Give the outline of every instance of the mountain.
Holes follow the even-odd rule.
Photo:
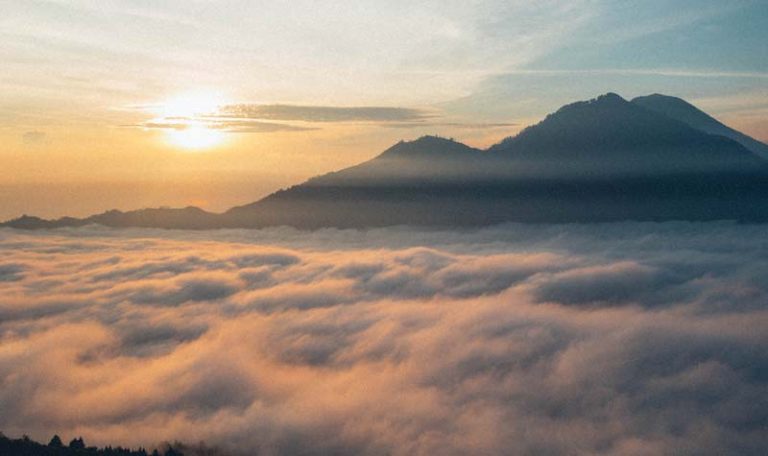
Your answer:
[[[472,171],[483,167],[483,151],[465,145],[450,139],[433,136],[425,136],[413,141],[400,141],[373,159],[355,166],[310,179],[306,184],[312,186],[335,185],[390,185],[394,182],[427,181],[452,180],[466,178]]]
[[[717,220],[768,221],[768,162],[740,141],[722,134],[711,134],[713,124],[690,111],[652,95],[651,108],[647,99],[628,101],[612,92],[594,99],[566,105],[537,124],[483,151],[449,139],[427,136],[408,142],[399,142],[371,160],[349,168],[319,176],[298,185],[275,192],[264,199],[214,215],[196,208],[174,209],[150,209],[128,212],[112,211],[83,219],[68,218],[50,221],[25,216],[4,225],[20,228],[47,228],[95,223],[110,226],[135,226],[173,228],[257,227],[283,225],[302,228],[387,226],[403,224],[437,226],[480,226],[511,221],[547,223],[637,220]],[[673,104],[679,108],[659,108]]]
[[[112,227],[142,227],[176,229],[199,229],[216,228],[221,226],[221,219],[220,215],[207,212],[194,206],[184,208],[154,208],[123,212],[116,210],[112,210],[99,214],[80,219],[71,217],[65,217],[53,220],[46,220],[38,217],[26,215],[6,222],[0,225],[20,229],[46,229],[66,227],[75,227],[95,224]]]
[[[512,221],[535,222],[586,222],[628,220],[706,220],[724,218],[755,220],[765,216],[762,194],[768,195],[768,163],[731,139],[702,132],[684,123],[629,102],[615,94],[607,94],[592,100],[567,105],[538,123],[484,151],[472,149],[448,139],[424,137],[412,142],[400,143],[368,162],[317,178],[273,194],[260,201],[229,210],[225,215],[236,227],[257,224],[298,226],[308,228],[327,226],[355,227],[405,224],[451,226],[475,226]]]
[[[757,155],[768,159],[768,145],[754,139],[725,125],[682,99],[675,97],[658,94],[654,94],[633,99],[632,103],[647,109],[685,123],[691,127],[707,133],[727,137],[739,143]]]
[[[681,121],[644,108],[638,104],[628,102],[616,94],[610,93],[592,100],[574,103],[563,107],[536,125],[532,126],[492,147],[489,151],[504,155],[517,169],[528,170],[534,175],[575,175],[650,174],[684,172],[717,172],[737,170],[763,165],[762,160],[729,139],[708,134]]]

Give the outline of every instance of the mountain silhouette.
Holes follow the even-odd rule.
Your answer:
[[[466,178],[473,169],[482,167],[482,151],[468,146],[450,139],[433,136],[425,136],[413,141],[401,141],[388,149],[373,159],[358,165],[311,179],[305,184],[311,186],[334,185],[364,185],[391,184],[395,182],[449,180]]]
[[[49,228],[90,224],[191,229],[288,225],[301,228],[386,226],[390,225],[477,226],[506,222],[597,222],[631,220],[715,220],[768,221],[768,160],[761,157],[760,143],[727,127],[682,100],[657,94],[628,101],[610,92],[591,100],[568,104],[532,126],[483,151],[452,140],[428,135],[413,141],[401,141],[369,161],[342,170],[315,177],[303,183],[276,192],[259,201],[214,214],[195,208],[146,210],[126,212],[112,211],[82,219],[67,218],[49,221],[27,216],[5,223],[16,228]]]
[[[675,97],[658,94],[653,94],[648,96],[638,97],[632,100],[632,103],[647,109],[664,115],[668,117],[685,123],[694,128],[707,133],[727,137],[739,143],[749,150],[762,157],[768,159],[768,145],[754,139],[723,124],[714,118],[682,99]]]
[[[215,228],[221,226],[221,219],[220,215],[208,212],[196,207],[188,207],[184,208],[151,208],[124,212],[116,210],[112,210],[84,218],[65,217],[53,220],[46,220],[39,217],[24,215],[1,225],[22,229],[37,229],[84,226],[94,224],[113,227],[137,227],[179,229],[200,229]]]
[[[642,107],[640,103],[631,103],[610,92],[593,100],[571,104],[546,117],[543,121],[492,147],[489,151],[505,155],[520,170],[525,170],[534,175],[570,175],[651,174],[681,172],[715,172],[744,169],[765,164],[755,155],[727,138],[711,135],[684,122]]]

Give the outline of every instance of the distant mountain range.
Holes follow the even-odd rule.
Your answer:
[[[116,227],[151,227],[192,229],[254,227],[285,225],[301,228],[386,226],[390,225],[477,226],[506,222],[598,222],[632,220],[707,220],[728,219],[753,222],[768,222],[768,146],[728,127],[680,98],[656,94],[628,101],[611,92],[595,99],[566,105],[537,124],[483,151],[449,139],[427,136],[408,142],[399,142],[371,160],[349,168],[310,179],[303,183],[274,193],[261,200],[216,215],[193,207],[178,209],[147,209],[127,212],[111,211],[81,219],[68,217],[52,220],[24,216],[1,224],[10,227],[32,229],[98,224]]]

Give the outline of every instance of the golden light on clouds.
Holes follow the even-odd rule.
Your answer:
[[[0,347],[0,426],[8,435],[47,439],[54,434],[82,436],[91,444],[151,445],[170,438],[236,447],[243,454],[301,454],[418,455],[491,454],[572,454],[575,440],[584,454],[598,454],[610,447],[614,454],[764,454],[765,393],[768,313],[763,309],[768,283],[767,231],[758,224],[625,223],[598,225],[512,225],[458,232],[398,228],[304,231],[287,228],[249,231],[109,230],[91,227],[53,232],[0,232],[0,327],[3,337]],[[674,261],[670,261],[670,245],[676,245]],[[679,427],[680,416],[692,422]]]

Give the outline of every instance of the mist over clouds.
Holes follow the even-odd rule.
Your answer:
[[[418,231],[402,228],[361,231],[271,229],[252,231],[184,232],[88,228],[34,233],[0,230],[0,429],[8,435],[28,434],[42,441],[56,432],[68,439],[80,434],[91,444],[150,445],[162,440],[200,441],[251,454],[561,454],[760,454],[768,443],[768,311],[768,235],[764,227],[724,223],[606,224],[602,225],[514,225],[471,231]]]

